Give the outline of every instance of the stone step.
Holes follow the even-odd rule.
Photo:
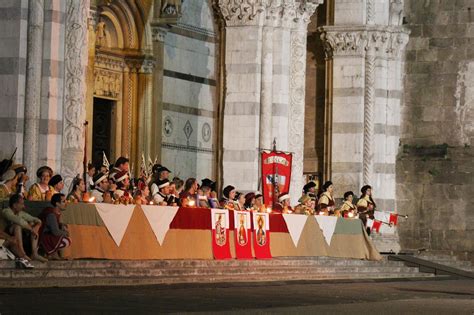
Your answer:
[[[438,255],[434,256],[428,255],[418,255],[415,257],[422,259],[435,263],[455,268],[460,269],[467,271],[474,271],[473,264],[469,261],[458,260],[455,256],[443,255]]]
[[[417,268],[405,267],[324,267],[302,268],[297,267],[285,268],[279,268],[275,267],[269,268],[226,268],[171,268],[149,269],[49,269],[45,269],[21,270],[17,269],[3,270],[0,274],[0,279],[23,278],[61,278],[104,277],[157,277],[180,276],[184,277],[207,276],[216,276],[239,275],[245,277],[250,275],[263,276],[267,275],[278,276],[288,274],[300,274],[303,276],[309,275],[366,274],[383,274],[390,273],[394,274],[403,273],[418,273]]]
[[[323,280],[352,280],[391,279],[414,278],[420,279],[435,277],[431,274],[397,273],[359,274],[349,273],[342,273],[338,274],[286,274],[277,276],[273,275],[250,275],[246,276],[238,275],[212,276],[176,277],[129,277],[123,278],[119,277],[109,278],[111,277],[69,278],[35,278],[31,279],[25,278],[20,278],[0,281],[0,287],[6,288],[23,287],[71,287],[94,286],[142,285],[163,284],[197,283],[250,282],[298,281]]]
[[[323,259],[319,260],[311,259],[305,260],[274,259],[270,260],[228,260],[224,261],[212,260],[145,260],[141,261],[125,260],[84,260],[62,261],[50,261],[46,263],[33,262],[36,269],[70,269],[79,268],[83,269],[94,268],[122,268],[126,269],[133,268],[145,268],[149,269],[175,267],[189,268],[190,267],[197,268],[234,267],[269,267],[273,266],[282,267],[290,267],[292,266],[305,267],[319,266],[324,267],[354,266],[379,267],[389,266],[398,267],[404,266],[403,262],[388,261],[386,260],[381,261],[347,260],[343,259],[335,260],[327,260]],[[0,261],[0,270],[14,267],[14,261]]]

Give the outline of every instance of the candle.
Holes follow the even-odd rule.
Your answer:
[[[88,203],[89,202],[91,203],[95,201],[95,197],[92,197],[88,199]]]
[[[271,213],[272,211],[272,210],[269,206],[266,211],[268,212],[266,213]]]

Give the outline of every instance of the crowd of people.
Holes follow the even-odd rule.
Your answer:
[[[134,204],[214,208],[225,208],[231,210],[284,213],[331,215],[361,219],[365,225],[368,217],[373,218],[375,203],[372,197],[372,188],[367,185],[361,188],[362,195],[354,205],[355,194],[351,191],[344,193],[344,200],[341,206],[336,207],[333,182],[328,181],[319,189],[314,181],[306,183],[296,206],[292,207],[290,195],[285,192],[279,193],[274,203],[270,206],[264,204],[263,195],[259,192],[242,193],[233,186],[229,185],[224,188],[219,199],[215,182],[207,178],[199,183],[196,178],[189,178],[185,181],[177,177],[170,179],[171,170],[160,164],[152,165],[150,174],[142,170],[138,178],[131,178],[129,159],[120,156],[113,165],[96,167],[90,163],[84,177],[78,175],[72,182],[70,191],[66,195],[62,192],[65,186],[62,176],[54,173],[49,166],[41,166],[36,173],[37,181],[27,187],[29,180],[26,167],[20,164],[9,165],[7,169],[0,170],[1,179],[0,188],[0,200],[9,200],[8,207],[1,212],[7,224],[5,232],[1,231],[0,238],[7,239],[7,244],[18,258],[18,262],[25,267],[31,267],[30,260],[61,259],[57,252],[71,243],[66,226],[60,222],[61,214],[68,203],[88,202],[118,204]],[[24,211],[24,200],[37,201],[49,201],[52,206],[45,208],[38,218],[33,217]],[[22,243],[25,237],[31,239],[31,257],[26,254]],[[38,254],[38,249],[41,249],[46,258]]]

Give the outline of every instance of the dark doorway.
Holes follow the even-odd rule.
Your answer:
[[[94,98],[93,107],[93,124],[92,147],[92,159],[95,166],[101,165],[103,157],[103,153],[104,151],[108,159],[110,159],[111,151],[111,145],[112,141],[111,136],[111,132],[112,128],[111,123],[113,107],[115,102],[110,100],[99,98]]]

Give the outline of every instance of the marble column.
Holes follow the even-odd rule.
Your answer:
[[[25,100],[23,158],[23,162],[30,171],[34,174],[38,166],[38,152],[40,115],[42,64],[43,40],[44,14],[44,0],[30,0],[28,10],[28,26],[27,59],[26,79]]]
[[[375,47],[368,45],[365,58],[365,81],[364,104],[364,129],[363,152],[363,185],[371,184],[373,179],[374,165],[374,118],[375,96]]]
[[[84,135],[85,109],[86,85],[86,70],[88,58],[88,22],[89,0],[67,0],[66,17],[65,56],[65,76],[64,107],[62,157],[62,164],[61,171],[67,190],[74,176],[83,173]]]

